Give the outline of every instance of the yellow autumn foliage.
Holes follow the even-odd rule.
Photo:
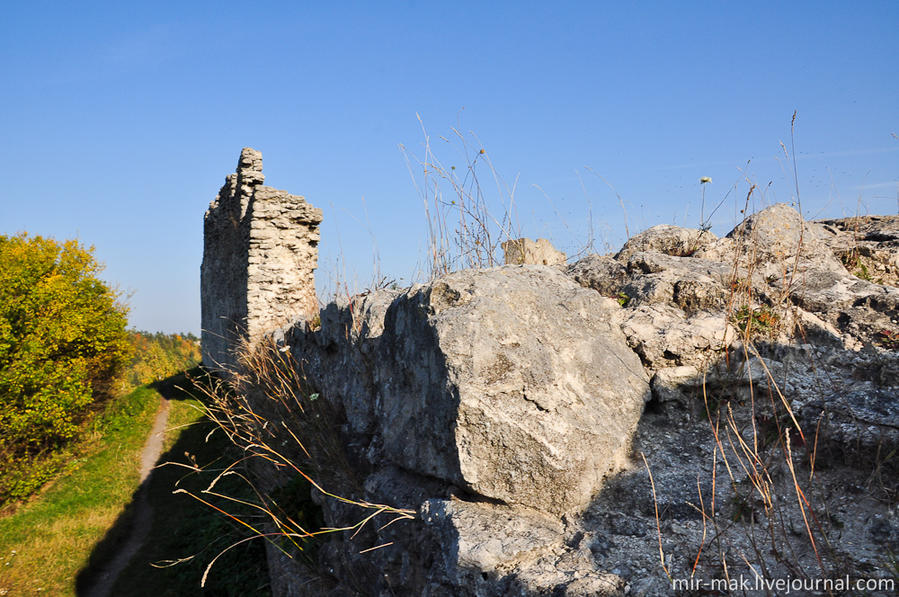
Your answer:
[[[76,437],[81,421],[94,401],[105,394],[132,352],[126,331],[127,309],[119,299],[118,293],[98,278],[101,267],[93,255],[93,250],[74,240],[59,242],[52,239],[23,233],[13,236],[0,236],[0,503],[10,496],[27,494],[40,479],[29,479],[28,466]]]

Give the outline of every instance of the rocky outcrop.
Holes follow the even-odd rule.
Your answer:
[[[671,225],[657,225],[630,238],[614,258],[620,261],[625,261],[631,256],[640,252],[650,251],[682,257],[690,256],[717,240],[714,234],[706,230],[694,230]]]
[[[899,218],[873,218],[853,227],[844,221],[806,222],[789,206],[777,205],[749,217],[725,237],[671,226],[655,227],[634,237],[615,255],[590,255],[569,266],[521,265],[455,273],[406,290],[376,290],[326,305],[314,326],[304,321],[276,333],[279,354],[292,354],[311,394],[333,409],[343,493],[354,501],[407,508],[415,516],[330,536],[318,549],[314,578],[303,578],[320,595],[657,595],[671,592],[671,579],[715,579],[761,572],[766,578],[844,574],[865,578],[889,576],[884,550],[899,550],[899,521],[896,516],[899,437],[899,289],[889,283],[897,248],[893,232]],[[368,512],[313,491],[329,527],[351,526]],[[864,271],[845,256],[866,256]],[[274,581],[287,594],[300,584]],[[270,550],[284,570],[286,558]]]
[[[866,569],[899,526],[880,500],[896,491],[895,466],[886,456],[898,447],[897,346],[882,340],[896,334],[895,288],[862,280],[845,269],[831,248],[841,242],[837,228],[804,221],[789,206],[776,206],[749,219],[721,240],[707,232],[658,227],[635,237],[616,256],[588,256],[568,268],[570,278],[595,292],[599,303],[573,292],[553,269],[506,268],[459,273],[403,293],[374,293],[326,310],[321,332],[292,342],[296,353],[343,355],[330,364],[309,361],[315,371],[351,371],[375,392],[348,381],[338,391],[355,438],[347,443],[367,458],[366,499],[393,501],[418,510],[420,520],[400,532],[367,538],[374,544],[395,540],[409,549],[380,550],[368,561],[393,581],[371,578],[371,595],[397,589],[431,595],[662,595],[671,589],[659,565],[656,510],[668,567],[687,578],[704,541],[700,501],[715,499],[716,516],[729,523],[716,552],[708,543],[699,567],[712,576],[722,558],[738,569],[741,554],[754,553],[753,525],[767,533],[795,529],[771,550],[792,549],[792,557],[779,560],[772,551],[760,561],[775,578],[818,567],[798,507],[777,506],[777,517],[766,518],[751,475],[739,467],[737,453],[715,440],[709,417],[729,417],[752,445],[752,429],[767,438],[794,420],[793,459],[817,457],[809,495],[843,495],[845,486],[863,486],[877,470],[882,484],[863,499],[835,498],[808,508],[837,508],[840,519],[858,526],[850,534],[826,522],[820,531],[857,573]],[[628,429],[648,377],[651,399],[633,435],[633,450],[625,460],[594,455],[617,453],[597,432]],[[766,490],[785,504],[796,504],[792,477],[782,460],[767,467]],[[623,391],[628,409],[608,410],[615,400],[582,403],[600,416],[572,419],[580,399]],[[356,559],[347,543],[325,560],[336,571]],[[357,351],[324,347],[337,344],[346,325],[356,330]],[[643,452],[655,473],[654,497],[639,454]],[[619,390],[603,391],[595,373],[616,380]],[[773,454],[784,447],[766,443],[758,454]],[[616,327],[643,367],[628,357]],[[720,479],[712,486],[712,467]]]
[[[899,219],[895,216],[859,216],[837,220],[824,220],[817,222],[832,234],[827,241],[831,251],[839,258],[849,271],[860,278],[880,284],[899,286]]]
[[[754,368],[752,379],[758,387],[785,392],[808,426],[816,426],[819,419],[830,425],[841,449],[858,453],[879,444],[896,447],[899,401],[884,396],[896,396],[899,337],[899,288],[858,278],[859,270],[848,271],[841,260],[845,247],[867,242],[865,253],[878,256],[884,272],[897,253],[898,238],[893,236],[899,217],[878,217],[881,234],[868,229],[862,242],[842,230],[851,229],[849,221],[805,222],[793,208],[780,204],[749,217],[725,238],[713,239],[685,255],[684,247],[700,236],[668,226],[651,228],[626,244],[646,251],[623,250],[614,257],[590,256],[568,269],[581,284],[618,299],[623,307],[617,318],[629,342],[652,374],[653,394],[659,402],[686,404],[694,401],[677,398],[696,390],[704,378],[722,383],[749,382],[732,376],[734,367]],[[726,374],[720,371],[725,356],[731,366]],[[749,355],[748,344],[759,354]]]

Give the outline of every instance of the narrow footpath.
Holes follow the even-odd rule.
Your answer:
[[[149,436],[141,454],[140,485],[134,500],[134,516],[130,530],[126,538],[122,543],[115,557],[102,568],[93,585],[83,593],[83,597],[109,597],[111,589],[120,574],[141,547],[152,525],[152,507],[148,498],[148,480],[162,452],[164,436],[169,414],[169,401],[160,396],[160,405]]]

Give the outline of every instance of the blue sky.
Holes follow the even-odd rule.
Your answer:
[[[797,110],[795,149],[802,209],[809,218],[898,212],[899,200],[899,2],[641,3],[563,2],[157,3],[14,3],[4,7],[0,35],[0,235],[23,231],[62,238],[79,237],[107,265],[104,277],[130,295],[132,326],[153,330],[198,332],[203,212],[236,162],[241,146],[263,151],[267,184],[302,195],[325,211],[319,286],[341,279],[360,289],[371,281],[375,249],[383,275],[408,281],[423,261],[427,230],[421,199],[412,183],[400,145],[413,157],[422,155],[421,118],[443,163],[464,166],[458,146],[438,141],[456,127],[485,148],[498,174],[509,184],[517,178],[515,213],[523,235],[548,237],[569,253],[585,245],[591,213],[597,248],[618,247],[632,232],[659,223],[700,224],[700,177],[709,176],[706,205],[726,199],[710,223],[719,234],[732,228],[751,181],[759,185],[755,206],[796,199],[791,165],[779,143],[790,149],[790,119]]]

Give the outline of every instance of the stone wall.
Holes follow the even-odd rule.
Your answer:
[[[250,148],[244,148],[241,152],[236,172],[227,176],[225,183],[206,212],[204,220],[204,254],[201,269],[201,314],[203,362],[207,367],[226,368],[234,365],[232,352],[239,339],[246,338],[252,342],[264,334],[287,324],[313,317],[318,311],[313,272],[317,266],[317,249],[322,212],[298,196],[263,185],[262,154]]]

